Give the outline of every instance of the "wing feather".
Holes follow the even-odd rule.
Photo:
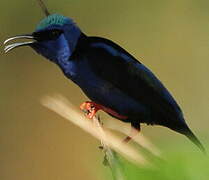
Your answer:
[[[146,106],[158,115],[160,114],[164,119],[176,119],[174,120],[180,119],[184,121],[182,113],[179,106],[171,95],[168,91],[153,73],[141,63],[138,61],[131,55],[119,46],[112,42],[106,39],[95,37],[89,37],[90,41],[89,45],[88,54],[92,70],[96,75],[105,80],[109,82],[122,91],[128,95]]]

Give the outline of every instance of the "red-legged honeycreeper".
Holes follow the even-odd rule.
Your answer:
[[[98,37],[91,37],[84,34],[78,26],[74,23],[72,19],[58,14],[50,14],[44,4],[40,0],[40,3],[47,17],[40,22],[35,30],[32,34],[20,35],[7,39],[4,43],[6,44],[12,40],[21,39],[29,39],[29,41],[7,45],[4,50],[7,52],[17,47],[24,46],[30,46],[38,53],[58,65],[68,79],[70,79],[81,88],[86,95],[91,99],[91,102],[86,102],[81,105],[81,109],[88,110],[88,117],[92,118],[99,109],[103,110],[112,116],[125,122],[130,122],[133,128],[139,131],[141,122],[150,125],[159,125],[167,127],[186,136],[204,152],[206,151],[201,143],[188,127],[183,116],[181,109],[172,96],[156,76],[151,71],[125,50],[110,40]],[[132,137],[127,137],[124,141],[128,141]]]

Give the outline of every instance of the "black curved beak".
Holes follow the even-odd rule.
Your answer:
[[[16,47],[27,46],[33,44],[36,42],[37,42],[32,34],[26,34],[24,35],[20,35],[12,37],[9,38],[4,41],[4,44],[6,44],[11,41],[13,40],[20,39],[31,39],[31,41],[24,42],[14,43],[10,44],[5,46],[4,51],[6,53],[12,50],[13,49],[18,48]]]

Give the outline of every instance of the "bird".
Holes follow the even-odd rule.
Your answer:
[[[90,100],[81,104],[80,108],[85,111],[88,118],[93,118],[98,110],[102,110],[111,116],[117,119],[130,124],[135,133],[141,130],[140,125],[144,123],[148,125],[157,125],[166,127],[189,138],[201,151],[205,152],[205,148],[188,126],[185,120],[182,110],[172,95],[157,77],[142,63],[120,46],[110,40],[101,37],[87,36],[71,18],[58,14],[51,14],[42,0],[38,0],[46,17],[39,22],[34,32],[30,34],[19,35],[9,38],[4,41],[5,47],[4,49],[6,53],[18,47],[25,46],[29,46],[39,54],[55,64],[61,69],[65,76],[79,86]],[[28,39],[26,42],[19,42],[8,44],[11,40]],[[127,137],[123,140],[126,142],[130,141],[133,136],[133,134]]]

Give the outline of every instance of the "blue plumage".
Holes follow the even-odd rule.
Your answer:
[[[56,14],[51,14],[39,23],[34,33],[30,35],[24,35],[25,38],[33,39],[34,41],[29,43],[21,44],[21,46],[25,45],[29,45],[37,52],[58,65],[66,76],[79,86],[92,101],[106,109],[109,114],[125,122],[130,122],[135,129],[140,129],[140,123],[144,123],[154,125],[162,125],[185,135],[204,151],[203,147],[199,141],[188,127],[184,119],[182,111],[172,96],[169,92],[152,72],[121,47],[109,40],[103,38],[86,36],[74,22],[72,19]],[[18,46],[13,44],[6,47],[5,50],[8,51]],[[8,39],[8,41],[19,37]]]

